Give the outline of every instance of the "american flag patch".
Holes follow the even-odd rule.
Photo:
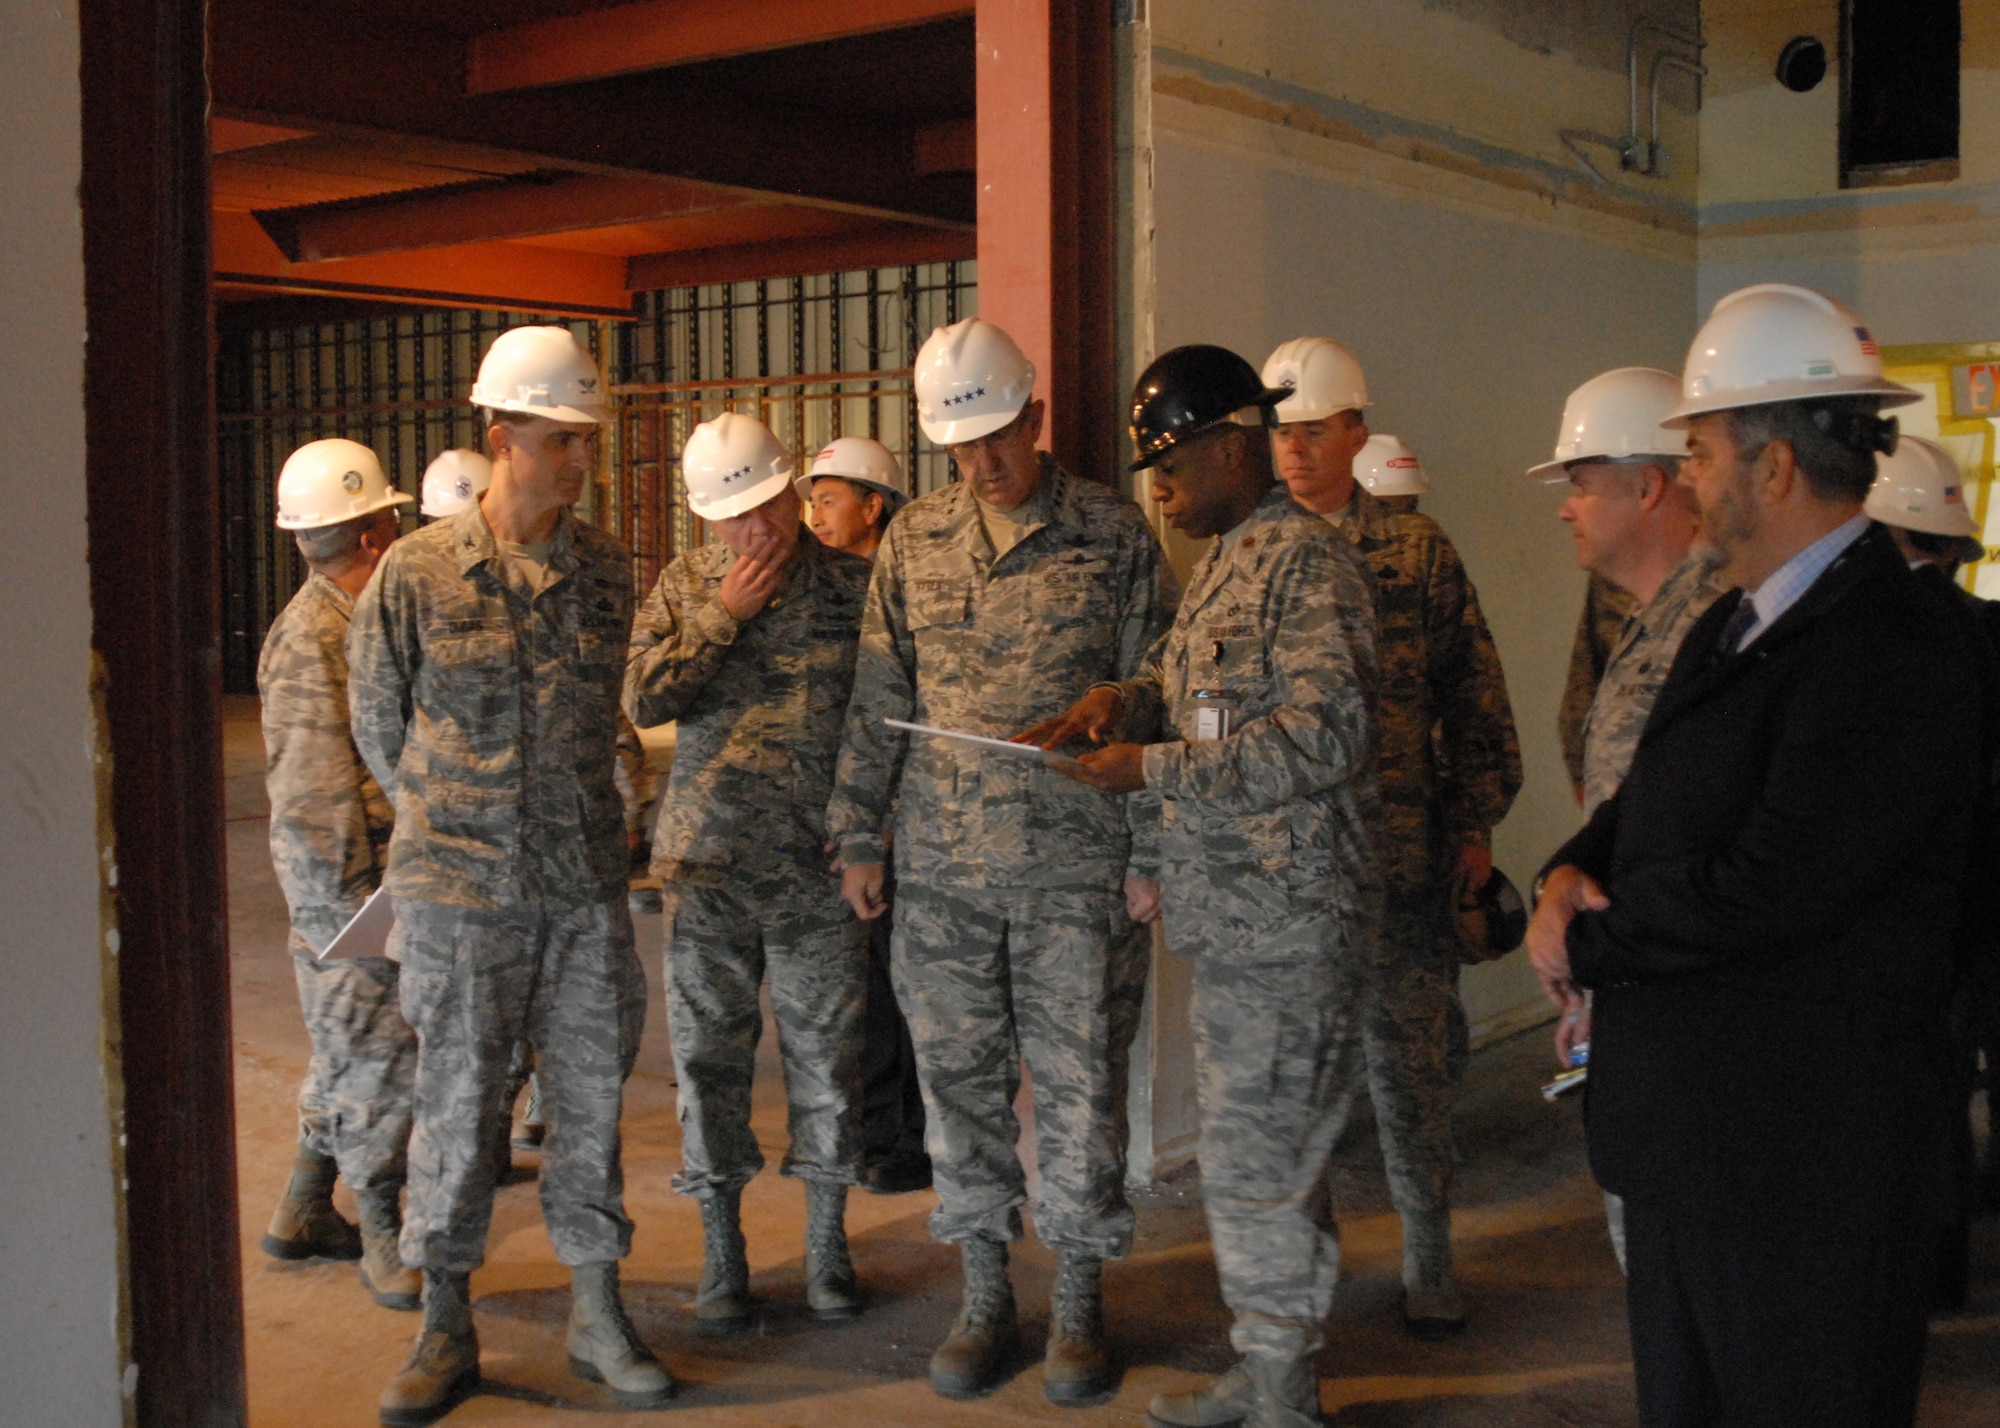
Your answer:
[[[1864,327],[1857,327],[1853,330],[1859,342],[1862,353],[1870,357],[1879,357],[1879,349],[1868,330]]]

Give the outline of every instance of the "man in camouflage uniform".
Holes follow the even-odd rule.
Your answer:
[[[280,476],[278,525],[293,532],[311,573],[269,630],[259,663],[273,867],[291,914],[289,945],[312,1052],[300,1091],[300,1142],[291,1182],[261,1243],[265,1252],[279,1259],[360,1258],[360,1280],[379,1304],[414,1311],[421,1282],[397,1252],[417,1044],[398,1007],[398,964],[382,956],[319,958],[379,884],[391,827],[391,808],[355,748],[349,723],[345,642],[355,598],[401,529],[397,507],[411,500],[391,489],[373,452],[348,440],[312,442],[292,455]],[[360,1241],[330,1203],[336,1165],[355,1193],[361,1220]]]
[[[1217,1268],[1242,1363],[1197,1394],[1156,1397],[1149,1412],[1154,1423],[1209,1426],[1247,1418],[1254,1428],[1300,1428],[1320,1421],[1314,1358],[1338,1273],[1338,1241],[1314,1206],[1334,1129],[1332,1107],[1355,1067],[1364,955],[1379,926],[1381,888],[1372,842],[1376,819],[1374,618],[1367,576],[1352,549],[1275,483],[1263,412],[1283,394],[1266,390],[1247,361],[1218,347],[1183,347],[1164,354],[1139,379],[1132,434],[1167,519],[1192,538],[1217,538],[1195,570],[1175,623],[1134,679],[1094,690],[1065,715],[1022,736],[1053,750],[1075,738],[1118,741],[1059,766],[1097,789],[1138,794],[1158,808],[1162,902],[1169,944],[1194,961],[1192,1023],[1202,1126],[1198,1160]]]
[[[1353,548],[1374,577],[1381,684],[1378,772],[1384,820],[1379,847],[1387,908],[1372,965],[1364,1024],[1367,1071],[1392,1197],[1404,1230],[1405,1328],[1422,1338],[1440,1338],[1463,1331],[1465,1315],[1452,1279],[1449,1207],[1453,1168],[1454,1014],[1460,953],[1451,917],[1453,896],[1482,887],[1492,872],[1491,831],[1504,818],[1522,781],[1520,755],[1504,675],[1471,582],[1448,536],[1429,515],[1390,510],[1356,483],[1353,461],[1369,437],[1361,410],[1369,401],[1358,362],[1328,338],[1304,338],[1281,346],[1264,365],[1264,382],[1292,390],[1277,407],[1273,442],[1278,472],[1300,504],[1324,517]]]
[[[1599,576],[1591,575],[1588,580],[1583,608],[1580,612],[1557,717],[1557,731],[1565,768],[1579,807],[1584,803],[1584,725],[1611,652],[1635,604],[1627,594]]]
[[[631,1222],[624,1215],[618,1127],[623,1083],[636,1057],[646,994],[625,897],[629,853],[611,767],[632,607],[631,564],[623,548],[570,513],[589,474],[596,423],[608,419],[596,365],[565,328],[521,328],[504,333],[487,355],[472,397],[488,410],[493,482],[477,506],[412,535],[392,549],[358,603],[348,645],[356,744],[397,807],[385,883],[395,902],[404,1012],[420,1038],[403,1257],[423,1270],[425,1323],[408,1363],[381,1395],[385,1424],[432,1423],[479,1384],[478,1346],[470,1312],[469,1273],[482,1263],[493,1198],[492,1147],[504,1128],[509,1063],[520,1040],[531,1044],[548,1116],[539,1187],[550,1241],[574,1277],[567,1349],[574,1372],[609,1384],[625,1406],[659,1406],[672,1382],[632,1331],[617,1294],[617,1262],[630,1250]]]
[[[1700,513],[1692,492],[1678,481],[1686,434],[1658,425],[1680,403],[1680,381],[1670,373],[1650,368],[1624,368],[1601,374],[1570,394],[1554,459],[1532,468],[1529,475],[1570,488],[1559,513],[1575,540],[1579,564],[1616,599],[1606,607],[1630,610],[1610,640],[1581,729],[1580,798],[1586,817],[1615,793],[1631,763],[1650,711],[1686,633],[1726,588],[1716,575],[1717,551],[1699,541]],[[1567,1063],[1572,1046],[1589,1042],[1588,1008],[1563,1014],[1556,1031],[1558,1055]],[[1606,1192],[1607,1226],[1622,1270],[1626,1262],[1622,1200]]]
[[[938,1200],[931,1232],[961,1246],[966,1278],[963,1311],[930,1365],[933,1388],[955,1398],[990,1392],[1013,1351],[1017,1324],[1005,1263],[1026,1194],[1013,1107],[1023,1058],[1033,1078],[1041,1187],[1036,1230],[1060,1258],[1045,1366],[1045,1393],[1060,1404],[1096,1401],[1117,1383],[1101,1324],[1101,1260],[1128,1252],[1135,1221],[1123,1191],[1127,1059],[1142,996],[1149,938],[1127,917],[1128,831],[1124,802],[1065,780],[1032,759],[887,727],[890,718],[1002,738],[1061,711],[1096,682],[1131,677],[1165,620],[1161,550],[1137,506],[1108,488],[1078,480],[1035,449],[1044,406],[1031,398],[1034,368],[1001,330],[975,319],[936,331],[919,354],[919,417],[965,478],[904,507],[877,552],[828,826],[844,865],[844,892],[864,919],[880,915],[885,831],[894,809],[897,898],[892,977],[915,1043]],[[1134,880],[1131,906],[1149,913],[1157,891]]]
[[[806,1285],[809,1305],[819,1318],[850,1318],[861,1308],[843,1226],[845,1196],[860,1171],[860,1063],[867,982],[863,935],[827,865],[825,818],[869,577],[868,562],[829,549],[803,528],[788,455],[762,423],[729,413],[694,430],[683,458],[690,507],[721,536],[669,564],[635,620],[625,685],[627,712],[644,726],[679,721],[676,755],[655,840],[653,869],[663,881],[667,1012],[678,1081],[684,1164],[674,1186],[701,1203],[705,1265],[696,1306],[697,1321],[716,1329],[742,1326],[752,1314],[739,1204],[742,1188],[765,1164],[750,1124],[755,1051],[763,1022],[758,993],[767,972],[787,1091],[790,1142],[781,1173],[807,1182]],[[747,466],[760,478],[755,486],[731,491],[726,478]]]
[[[863,1152],[862,1187],[876,1194],[901,1194],[931,1187],[931,1162],[924,1149],[925,1122],[914,1049],[907,1023],[896,1001],[890,974],[890,947],[894,922],[894,885],[891,877],[884,884],[885,914],[863,925],[868,945],[868,996],[864,1027],[862,1132]],[[813,533],[826,545],[872,562],[891,519],[909,499],[909,480],[893,453],[870,437],[839,436],[819,452],[810,470],[794,482],[795,489],[808,506]]]

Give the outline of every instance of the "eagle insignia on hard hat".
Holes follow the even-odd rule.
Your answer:
[[[454,482],[453,490],[456,497],[462,500],[470,498],[473,494],[471,481],[469,477],[461,476]]]
[[[363,490],[364,480],[361,471],[350,469],[343,474],[341,482],[343,488],[349,495],[357,495]]]

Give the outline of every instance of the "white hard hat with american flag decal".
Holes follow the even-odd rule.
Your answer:
[[[1920,394],[1885,377],[1879,347],[1861,317],[1844,304],[1806,287],[1782,283],[1763,283],[1737,290],[1720,299],[1690,347],[1682,377],[1682,401],[1661,425],[1683,428],[1691,417],[1732,409],[1781,402],[1845,396],[1877,396],[1885,408],[1918,402]]]

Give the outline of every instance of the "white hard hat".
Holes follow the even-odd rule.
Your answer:
[[[920,424],[927,438],[941,446],[961,444],[998,431],[1015,419],[1030,402],[1037,370],[1007,332],[992,324],[973,318],[933,330],[916,358],[914,382]]]
[[[476,406],[535,415],[568,422],[609,422],[614,415],[605,401],[605,387],[595,359],[567,328],[554,326],[528,326],[508,329],[496,339],[486,354],[468,399]]]
[[[1322,420],[1344,410],[1360,410],[1370,405],[1363,370],[1357,358],[1342,345],[1325,337],[1300,337],[1283,343],[1268,356],[1261,374],[1266,388],[1290,388],[1293,394],[1275,405],[1275,420],[1279,424]]]
[[[278,479],[276,526],[286,530],[308,530],[340,523],[390,507],[413,503],[413,498],[392,488],[374,451],[349,439],[333,438],[310,442],[294,451],[284,464]]]
[[[1842,396],[1880,396],[1885,407],[1920,401],[1920,394],[1885,377],[1877,344],[1860,317],[1847,306],[1813,290],[1790,284],[1766,282],[1741,289],[1720,298],[1689,349],[1683,374],[1681,401],[1662,423],[1671,427],[1686,426],[1688,417],[1775,402]]]
[[[869,438],[844,436],[835,439],[818,453],[808,473],[795,479],[794,486],[802,500],[810,501],[813,482],[822,477],[839,477],[866,486],[882,496],[888,513],[892,514],[909,498],[908,483],[893,454],[881,443]]]
[[[1598,460],[1608,461],[1650,456],[1679,459],[1687,454],[1685,432],[1661,424],[1681,400],[1681,382],[1667,371],[1648,367],[1623,367],[1597,375],[1576,388],[1567,399],[1552,460],[1529,467],[1528,476],[1550,482],[1563,480],[1569,463]]]
[[[1354,475],[1371,495],[1380,496],[1428,494],[1431,489],[1424,471],[1416,455],[1398,436],[1372,433],[1356,455],[1353,465]]]
[[[422,477],[420,513],[428,517],[443,518],[458,515],[474,503],[491,483],[492,462],[480,452],[463,449],[446,450],[431,461]]]
[[[1867,495],[1863,510],[1873,520],[1903,529],[1950,537],[1973,537],[1979,529],[1965,503],[1960,469],[1951,455],[1937,444],[1920,437],[1901,435],[1893,453],[1876,457],[1878,474]]]
[[[746,513],[781,493],[793,476],[795,464],[791,455],[763,423],[743,414],[727,412],[694,428],[682,453],[682,469],[691,510],[702,520],[720,520]]]

